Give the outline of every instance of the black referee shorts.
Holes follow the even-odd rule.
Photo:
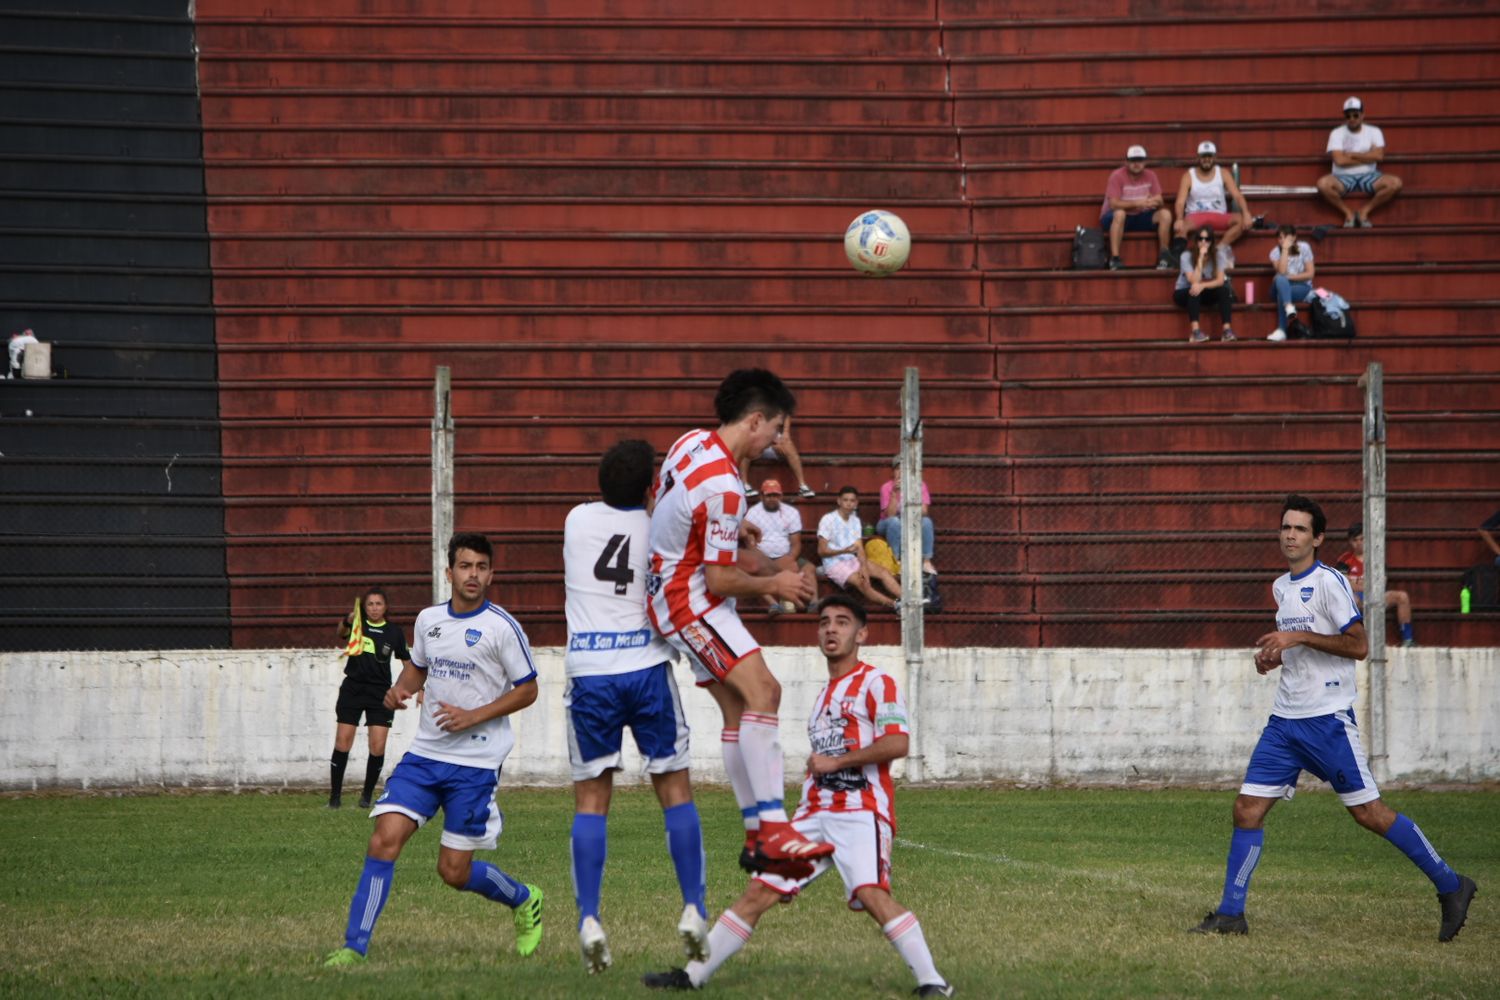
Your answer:
[[[358,726],[363,715],[367,726],[391,727],[395,711],[385,708],[383,701],[387,689],[345,682],[341,685],[336,705],[337,723]]]

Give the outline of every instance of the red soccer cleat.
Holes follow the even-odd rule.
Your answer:
[[[832,855],[835,849],[832,844],[809,840],[797,832],[790,823],[768,823],[762,820],[760,836],[756,846],[755,859],[763,871],[770,862],[812,862]]]

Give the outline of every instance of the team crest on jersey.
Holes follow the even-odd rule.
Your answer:
[[[1304,604],[1310,601],[1315,592],[1315,588],[1311,586],[1305,586],[1300,589],[1300,595],[1301,599]]]
[[[483,635],[482,631],[477,629],[467,629],[464,637],[466,645],[470,647],[474,646],[479,642]]]

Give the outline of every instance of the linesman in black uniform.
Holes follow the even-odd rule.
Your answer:
[[[365,779],[359,805],[361,809],[369,809],[383,767],[385,750],[394,712],[384,707],[384,697],[393,684],[392,665],[393,657],[410,667],[410,653],[400,627],[386,620],[388,601],[384,591],[377,587],[365,591],[360,600],[361,613],[351,611],[338,625],[338,636],[347,643],[344,677],[337,700],[335,746],[331,760],[331,791],[328,808],[340,808],[344,774],[362,714],[368,730],[369,752]],[[357,627],[360,634],[358,651],[349,639]]]

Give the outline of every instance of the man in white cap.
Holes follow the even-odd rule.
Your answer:
[[[1172,256],[1167,248],[1171,234],[1172,212],[1164,206],[1162,187],[1155,172],[1146,167],[1147,153],[1142,145],[1131,145],[1127,152],[1125,165],[1114,170],[1109,176],[1101,212],[1100,228],[1109,233],[1110,253],[1108,265],[1112,271],[1123,267],[1120,254],[1123,235],[1127,232],[1157,232],[1159,248],[1157,270],[1165,270],[1173,268]]]
[[[1317,186],[1324,199],[1343,214],[1345,228],[1371,227],[1370,214],[1395,196],[1404,187],[1400,177],[1380,172],[1379,165],[1385,156],[1385,143],[1380,128],[1365,123],[1363,103],[1359,97],[1351,96],[1343,104],[1345,123],[1330,132],[1327,148],[1333,163],[1332,172],[1319,179]],[[1356,213],[1345,204],[1344,197],[1354,193],[1369,195],[1369,200],[1362,212]]]
[[[1185,239],[1190,232],[1205,225],[1222,234],[1219,245],[1228,248],[1254,223],[1245,198],[1231,174],[1225,171],[1216,163],[1217,147],[1212,141],[1204,140],[1197,146],[1197,163],[1183,175],[1175,203],[1176,233]],[[1238,209],[1238,214],[1230,211],[1231,200]]]

